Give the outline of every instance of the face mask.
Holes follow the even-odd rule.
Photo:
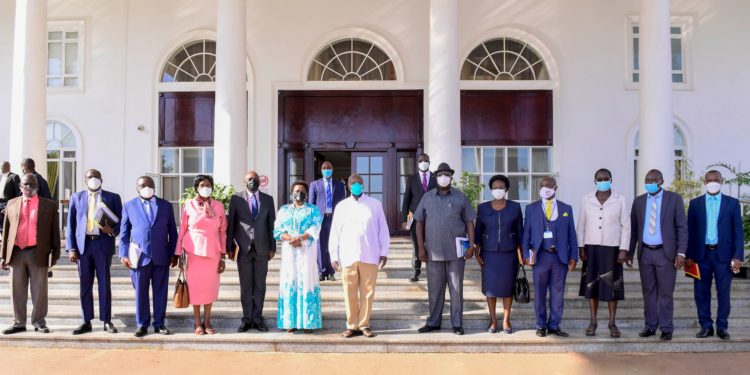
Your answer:
[[[553,189],[546,187],[542,187],[540,190],[539,194],[541,198],[547,200],[554,196],[555,192],[555,189]]]
[[[359,183],[354,183],[350,188],[350,190],[353,196],[358,197],[362,195],[363,191],[363,185]]]
[[[652,194],[656,193],[659,189],[659,185],[655,183],[648,183],[644,185],[645,190],[649,193]]]
[[[210,187],[199,187],[198,192],[199,195],[204,198],[208,198],[211,196],[212,192],[212,188]]]
[[[307,194],[304,192],[300,191],[292,194],[292,199],[297,202],[302,202],[306,201],[307,197]]]
[[[450,185],[451,181],[451,177],[449,176],[442,175],[437,177],[437,182],[439,186],[443,187],[447,187]]]
[[[611,188],[611,181],[598,181],[597,183],[596,181],[597,190],[601,192],[609,191]]]
[[[425,172],[428,170],[430,163],[426,161],[424,161],[418,163],[418,167],[420,171]]]
[[[90,190],[94,191],[98,190],[101,186],[102,182],[100,179],[94,177],[87,179],[87,186]]]
[[[322,172],[323,177],[327,179],[331,178],[333,171],[332,169],[323,169]]]
[[[259,184],[259,180],[257,179],[251,179],[247,181],[246,185],[248,190],[252,192],[254,192],[258,190]]]
[[[154,189],[150,187],[144,187],[140,189],[139,193],[142,199],[148,200],[151,199],[154,195]]]
[[[718,193],[721,189],[721,183],[717,182],[710,182],[706,184],[706,190],[708,193],[713,195]]]
[[[505,199],[506,191],[505,189],[492,189],[491,191],[493,198],[497,200],[502,200],[504,197]]]

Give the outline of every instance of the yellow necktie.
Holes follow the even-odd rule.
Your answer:
[[[90,233],[94,232],[95,221],[96,203],[95,194],[89,193],[88,207],[87,222],[87,232]]]
[[[551,220],[552,214],[552,202],[551,200],[547,200],[546,203],[546,217],[548,221]]]

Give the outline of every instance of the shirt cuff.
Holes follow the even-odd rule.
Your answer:
[[[676,255],[681,256],[685,258],[686,256],[686,254],[684,253],[679,253]]]

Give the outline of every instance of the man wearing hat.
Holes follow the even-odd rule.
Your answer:
[[[476,214],[472,204],[462,192],[451,187],[454,171],[447,163],[441,163],[436,171],[438,187],[425,193],[413,216],[417,224],[417,237],[420,261],[427,262],[428,272],[428,293],[430,314],[425,325],[417,331],[422,333],[440,330],[445,296],[446,285],[448,286],[451,300],[451,321],[454,333],[461,336],[464,332],[462,324],[463,302],[463,285],[465,260],[471,258],[476,247],[474,239],[474,222]],[[468,237],[470,246],[464,257],[458,257],[456,246],[456,237]]]

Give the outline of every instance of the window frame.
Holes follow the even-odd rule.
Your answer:
[[[338,38],[329,42],[317,49],[316,53],[311,58],[307,66],[305,77],[305,82],[323,82],[328,83],[339,82],[355,82],[359,83],[368,82],[391,82],[398,81],[401,77],[399,76],[394,57],[383,48],[380,44],[365,38],[352,36]],[[364,54],[364,59],[356,71],[351,71],[353,66],[348,69],[344,65],[341,59],[342,55],[362,55],[362,53],[354,48],[354,42],[364,43],[369,44],[368,52]],[[345,70],[343,77],[338,71],[328,67],[334,60],[338,61]],[[376,66],[362,74],[358,73],[368,58]],[[383,61],[379,62],[369,54],[375,50],[388,58]],[[334,51],[334,55],[327,61],[322,61],[319,57],[329,50]],[[324,79],[327,70],[339,75],[341,79]],[[380,72],[380,79],[361,79],[374,72]],[[340,52],[334,46],[346,43],[350,43],[349,48]],[[317,65],[323,68],[319,76],[313,76],[313,70]],[[393,72],[393,77],[390,78],[385,74],[389,64]],[[351,74],[356,76],[360,79],[350,80],[344,79]]]
[[[47,92],[51,94],[80,93],[84,93],[86,68],[85,59],[85,50],[86,40],[85,35],[86,25],[84,20],[51,20],[47,22],[47,31],[46,38],[47,42],[46,61],[46,84]],[[69,32],[77,32],[78,36],[75,43],[77,43],[77,54],[78,74],[74,75],[65,73],[65,46],[68,41],[64,34]],[[62,42],[61,75],[49,76],[49,46],[51,42]],[[79,83],[75,86],[65,86],[65,78],[77,78]],[[60,40],[51,40],[49,34],[53,32],[62,32],[64,37]],[[49,86],[49,79],[58,78],[62,80],[62,86]]]
[[[459,80],[463,82],[531,82],[547,82],[551,81],[551,75],[550,68],[547,61],[537,48],[529,42],[522,39],[511,36],[504,35],[483,40],[477,45],[469,51],[462,61],[459,73]],[[488,71],[468,58],[481,47],[487,55],[485,59],[490,58],[494,55],[500,53],[509,53],[517,56],[514,65],[522,60],[526,63],[527,67],[514,75],[511,75],[512,79],[508,80],[497,79],[497,77],[506,74],[510,75],[510,73],[504,70],[495,75],[495,79],[477,79],[476,76],[479,69],[485,70],[488,74],[493,74],[493,72]],[[546,79],[540,79],[532,68],[540,62],[547,77]],[[521,53],[527,49],[539,59],[535,63],[530,63]],[[503,49],[490,51],[486,43],[496,42],[502,40]],[[515,77],[526,70],[531,70],[534,79],[515,79]],[[512,51],[505,45],[509,41],[522,45],[522,50],[519,52]],[[466,65],[473,70],[472,78],[466,78],[462,77]],[[491,59],[494,67],[499,70],[495,62]]]
[[[208,150],[214,150],[214,146],[189,146],[187,147],[158,147],[159,170],[157,182],[157,195],[166,200],[172,205],[176,216],[175,217],[179,224],[181,209],[179,202],[186,188],[192,186],[184,186],[183,181],[184,177],[193,177],[199,174],[214,176],[214,165],[210,165],[210,172],[207,172],[208,166],[206,154]],[[198,150],[200,154],[200,164],[198,172],[183,172],[183,150]],[[177,151],[176,159],[178,160],[176,168],[177,172],[163,172],[162,165],[162,150],[173,150]],[[164,178],[177,178],[178,182],[178,196],[176,201],[164,196]]]
[[[682,66],[682,70],[672,70],[672,74],[683,74],[683,82],[672,82],[672,89],[676,91],[688,91],[693,90],[693,79],[691,55],[691,49],[693,33],[693,17],[689,16],[676,15],[670,17],[670,33],[671,39],[678,39],[671,32],[671,28],[676,27],[680,27],[680,32]],[[632,28],[639,25],[640,17],[636,15],[628,15],[625,23],[626,31],[626,44],[624,81],[626,90],[638,90],[641,85],[633,80],[633,75],[640,72],[634,68],[634,40],[635,36]]]

